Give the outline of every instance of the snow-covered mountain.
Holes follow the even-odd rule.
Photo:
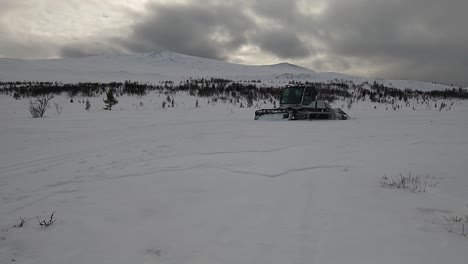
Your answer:
[[[436,90],[441,90],[452,87],[438,84],[417,81],[376,79],[329,72],[316,72],[309,69],[288,63],[256,66],[237,64],[221,61],[185,55],[166,51],[137,54],[112,54],[98,55],[76,58],[38,60],[0,59],[0,81],[26,81],[99,82],[123,81],[127,80],[156,82],[169,80],[176,81],[185,80],[191,78],[223,78],[237,81],[250,80],[261,80],[264,86],[283,85],[291,80],[306,81],[320,81],[325,82],[337,80],[344,80],[359,84],[367,81],[371,83],[375,81],[384,85],[401,89]]]

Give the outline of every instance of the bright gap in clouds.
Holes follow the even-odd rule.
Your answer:
[[[327,3],[323,0],[315,1],[300,0],[296,3],[300,13],[304,15],[320,15],[324,13],[327,7]]]

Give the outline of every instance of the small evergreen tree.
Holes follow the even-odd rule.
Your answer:
[[[114,97],[114,93],[112,89],[109,89],[106,94],[107,99],[103,99],[103,100],[106,105],[105,110],[111,110],[112,106],[117,104],[118,102],[118,100]]]
[[[252,96],[248,96],[247,101],[247,107],[250,108],[253,106],[253,97]]]
[[[86,100],[85,110],[89,111],[91,106],[89,99]]]

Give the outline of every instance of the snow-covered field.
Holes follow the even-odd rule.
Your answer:
[[[209,104],[200,98],[201,108],[194,109],[196,97],[176,96],[176,108],[162,110],[161,103],[165,97],[154,94],[141,98],[120,97],[113,111],[102,111],[102,98],[93,98],[90,112],[84,111],[84,104],[70,103],[65,95],[53,99],[63,107],[61,116],[51,107],[44,119],[29,118],[27,100],[17,101],[10,97],[0,95],[0,263],[92,264],[145,263],[236,263],[390,263],[465,263],[468,258],[468,238],[461,235],[463,224],[468,233],[468,222],[452,222],[453,216],[465,217],[468,213],[468,103],[457,101],[450,111],[404,109],[387,111],[383,105],[368,105],[362,102],[345,110],[355,119],[343,121],[253,121],[254,109],[241,109],[228,104]],[[411,173],[427,187],[425,192],[382,188],[381,183],[383,175],[396,178]],[[48,227],[40,227],[35,217],[48,218],[54,210],[56,222]],[[20,229],[12,226],[20,223],[20,216],[27,220]]]

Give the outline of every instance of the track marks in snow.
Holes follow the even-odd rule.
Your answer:
[[[63,162],[74,159],[80,157],[86,157],[92,155],[96,155],[96,157],[105,153],[116,151],[136,144],[140,144],[154,140],[151,138],[145,138],[125,142],[123,143],[113,144],[85,149],[81,151],[74,152],[66,154],[50,156],[29,161],[10,165],[2,166],[0,168],[0,173],[5,174],[11,172],[14,172],[23,169],[33,168],[37,166],[41,166],[50,165]],[[5,175],[1,177],[6,177]]]
[[[126,174],[108,178],[109,179],[118,179],[132,177],[146,176],[152,174],[156,175],[157,174],[174,172],[183,171],[188,171],[202,169],[214,169],[223,170],[235,174],[251,175],[263,177],[273,178],[283,176],[291,173],[298,172],[304,172],[312,170],[327,169],[344,168],[349,166],[337,165],[321,165],[299,168],[286,170],[278,173],[268,174],[270,173],[261,173],[252,171],[234,170],[227,167],[238,167],[240,164],[229,164],[221,166],[214,166],[210,164],[202,163],[204,164],[200,164],[187,167],[169,167],[156,170],[152,170],[140,173]]]
[[[296,145],[294,146],[288,146],[280,148],[271,149],[263,150],[252,150],[238,151],[234,151],[208,152],[199,152],[196,154],[203,155],[213,155],[232,154],[236,154],[255,153],[267,153],[280,151],[294,148],[299,147],[303,147],[303,145],[300,146]]]
[[[119,179],[131,177],[136,177],[145,176],[153,174],[158,174],[166,172],[188,171],[195,169],[206,168],[210,168],[206,165],[202,164],[198,165],[197,165],[185,168],[177,167],[169,167],[164,169],[154,170],[144,172],[140,173],[133,173],[121,175],[113,177],[108,178],[110,179]]]
[[[305,168],[290,169],[279,173],[273,174],[255,172],[249,171],[235,170],[231,170],[223,168],[223,169],[227,170],[232,173],[238,174],[251,175],[266,177],[270,177],[271,178],[283,176],[290,173],[297,172],[302,172],[319,169],[343,168],[347,167],[346,166],[338,165],[317,165],[319,166],[303,167]]]

